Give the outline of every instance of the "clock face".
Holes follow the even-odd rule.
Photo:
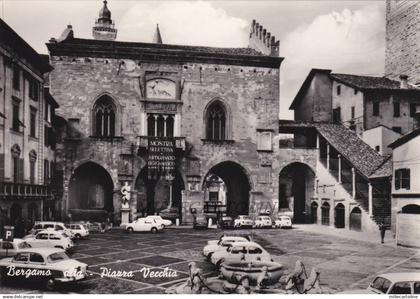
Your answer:
[[[146,85],[147,97],[147,98],[152,99],[176,99],[176,85],[173,81],[165,79],[158,78],[147,81]]]

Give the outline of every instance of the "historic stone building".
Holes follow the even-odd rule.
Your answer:
[[[0,157],[0,229],[6,223],[17,226],[16,232],[18,236],[22,234],[23,219],[31,222],[42,219],[48,219],[54,217],[55,203],[51,184],[54,180],[55,168],[55,158],[54,154],[55,140],[53,128],[54,116],[54,111],[58,106],[48,91],[48,87],[44,88],[44,75],[52,69],[48,62],[48,57],[41,56],[2,20],[0,19]]]
[[[385,76],[398,79],[400,75],[407,75],[409,82],[416,85],[420,84],[420,73],[419,69],[420,65],[420,46],[418,42],[420,39],[420,22],[418,21],[420,16],[420,3],[417,1],[403,0],[387,0],[386,11],[386,47]]]
[[[191,223],[194,209],[210,214],[223,211],[232,216],[243,214],[255,215],[264,207],[276,211],[278,199],[278,177],[281,168],[287,164],[280,156],[278,147],[279,77],[280,72],[279,42],[254,20],[251,27],[249,48],[223,48],[188,46],[163,44],[160,32],[156,33],[154,43],[115,41],[117,32],[111,19],[111,14],[105,1],[93,30],[94,39],[75,38],[70,25],[58,39],[51,39],[47,45],[53,70],[50,76],[51,93],[61,106],[56,113],[61,117],[61,133],[57,153],[58,167],[63,170],[64,193],[61,207],[63,215],[71,213],[73,219],[102,219],[109,217],[118,222],[121,216],[122,198],[120,190],[124,184],[131,188],[128,209],[131,219],[139,215],[161,213],[181,219],[183,223]],[[224,188],[221,193],[226,199],[219,201],[214,190],[215,182]],[[290,155],[297,160],[301,158],[286,153],[286,161]]]

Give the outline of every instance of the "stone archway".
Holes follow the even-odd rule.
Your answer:
[[[279,213],[292,212],[293,214],[293,219],[294,223],[305,223],[310,221],[309,214],[311,208],[310,201],[314,193],[315,173],[309,165],[299,162],[293,162],[282,169],[279,175]]]
[[[357,231],[361,231],[362,223],[362,219],[361,209],[357,207],[354,207],[350,213],[350,229],[353,230]]]
[[[311,222],[312,224],[316,224],[318,221],[318,203],[316,202],[312,202],[311,205]]]
[[[221,179],[223,183],[223,187],[225,190],[226,214],[234,218],[235,218],[239,215],[248,215],[249,211],[251,183],[245,170],[242,166],[235,162],[229,161],[225,161],[213,166],[208,172],[205,177],[203,185],[203,189],[207,189],[205,185],[207,181],[215,176]],[[209,196],[205,197],[209,199]]]
[[[338,203],[335,207],[334,212],[334,218],[335,222],[334,224],[336,228],[344,228],[345,226],[345,208],[343,204],[342,203]]]
[[[163,213],[164,216],[173,220],[176,218],[182,219],[182,192],[185,188],[184,182],[178,170],[173,172],[172,188],[166,177],[160,176],[156,178],[148,177],[148,171],[146,165],[139,173],[136,179],[135,185],[135,189],[137,193],[137,216],[143,216]],[[167,208],[171,205],[170,209],[173,215],[166,215],[168,212]],[[170,191],[172,189],[172,201],[171,203]]]
[[[328,202],[324,202],[321,207],[321,224],[324,225],[329,226],[330,224],[330,204]]]
[[[86,163],[79,165],[75,170],[70,179],[69,188],[69,212],[72,216],[72,220],[105,221],[114,210],[113,201],[113,195],[114,185],[111,177],[107,171],[101,166],[93,162],[86,162]]]

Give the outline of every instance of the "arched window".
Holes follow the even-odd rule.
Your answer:
[[[98,137],[114,137],[116,134],[116,108],[112,100],[109,96],[104,95],[98,99],[94,107],[93,115],[94,129],[94,135]]]
[[[217,101],[209,106],[207,110],[206,117],[206,139],[213,140],[226,140],[226,112],[225,108],[221,102]]]
[[[23,160],[20,159],[21,150],[19,146],[20,145],[14,144],[11,149],[12,169],[12,177],[14,182],[18,182],[23,181]]]

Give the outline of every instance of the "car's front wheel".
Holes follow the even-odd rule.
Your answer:
[[[51,291],[53,291],[55,287],[55,283],[54,279],[51,278],[47,280],[45,286],[46,290]]]
[[[207,256],[207,260],[210,261],[211,261],[211,258],[213,253],[209,253]]]
[[[128,227],[127,230],[128,233],[132,233],[134,231],[132,227]]]
[[[79,234],[75,234],[75,238],[77,239],[81,239],[82,236]]]
[[[151,230],[152,233],[156,233],[158,231],[156,227],[152,227]]]

